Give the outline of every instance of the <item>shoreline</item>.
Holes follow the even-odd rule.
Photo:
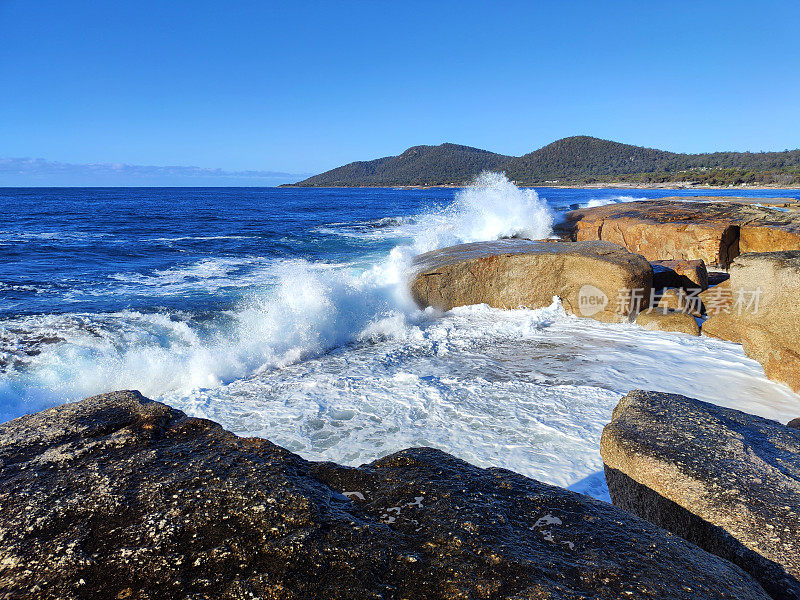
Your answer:
[[[757,190],[790,190],[800,192],[800,187],[776,185],[765,185],[753,186],[749,185],[731,186],[691,185],[676,183],[652,184],[633,184],[622,182],[612,183],[572,184],[548,184],[544,185],[514,184],[521,188],[550,189],[627,189],[650,190],[733,190],[738,191]],[[281,184],[279,188],[314,189],[411,189],[415,190],[422,189],[460,189],[468,186],[468,184],[459,185],[453,184],[431,185],[374,185],[352,186],[306,186],[291,184]]]

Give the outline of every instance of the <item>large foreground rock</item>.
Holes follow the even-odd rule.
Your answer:
[[[575,210],[567,214],[563,230],[573,240],[603,240],[621,244],[630,251],[641,254],[651,261],[666,260],[689,260],[702,259],[705,263],[726,268],[739,254],[783,250],[800,250],[800,213],[795,211],[785,212],[766,207],[734,202],[710,202],[671,200],[666,199],[623,203]]]
[[[418,304],[448,310],[457,306],[484,303],[497,308],[538,308],[550,305],[554,296],[559,296],[566,311],[604,321],[621,321],[636,311],[636,304],[640,299],[649,300],[652,283],[652,267],[643,257],[629,252],[618,245],[604,242],[567,242],[506,239],[497,241],[465,244],[425,253],[415,259],[411,287],[412,295]]]
[[[736,563],[755,577],[775,599],[800,599],[800,431],[766,419],[681,396],[654,392],[633,391],[622,399],[614,411],[612,421],[603,431],[601,447],[609,489],[613,503]]]
[[[773,252],[742,255],[735,260],[730,269],[729,292],[730,304],[726,312],[720,311],[710,317],[703,325],[703,332],[708,335],[741,343],[746,354],[763,365],[767,377],[786,384],[800,392],[800,252]]]
[[[480,469],[432,448],[405,450],[357,469],[307,461],[265,440],[238,438],[210,421],[193,418],[131,392],[117,392],[24,417],[0,426],[0,588],[3,598],[292,599],[366,599],[543,598],[765,599],[762,589],[739,568],[610,505],[500,469]]]

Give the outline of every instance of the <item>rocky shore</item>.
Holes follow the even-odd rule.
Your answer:
[[[412,294],[419,305],[444,309],[481,302],[497,308],[542,307],[557,295],[568,312],[605,321],[635,321],[647,329],[717,337],[742,344],[746,354],[763,364],[767,376],[800,392],[800,358],[796,340],[800,338],[800,212],[797,207],[776,209],[735,198],[728,202],[678,199],[624,203],[571,211],[558,229],[563,239],[534,241],[513,239],[463,245],[430,252],[417,258],[411,278]],[[708,266],[715,269],[711,282]]]
[[[652,261],[670,259],[702,259],[706,264],[727,268],[739,254],[783,250],[800,250],[800,215],[797,211],[741,202],[689,201],[690,199],[667,199],[656,201],[642,201],[575,210],[569,213],[560,231],[568,238],[575,241],[602,240],[616,243]]]
[[[496,468],[480,469],[437,449],[410,448],[357,468],[308,461],[264,439],[237,437],[211,421],[193,418],[132,391],[121,391],[54,408],[0,424],[0,598],[284,599],[317,598],[434,599],[469,598],[800,599],[800,419],[784,424],[677,395],[636,390],[621,399],[603,433],[600,449],[613,505]],[[568,313],[609,322],[631,322],[670,334],[711,335],[741,344],[746,354],[763,364],[767,376],[800,391],[800,307],[800,213],[739,202],[690,202],[669,199],[572,211],[561,228],[562,240],[508,240],[460,245],[419,256],[410,275],[410,292],[420,306],[443,310],[481,302],[498,308],[547,307],[557,296]]]
[[[581,306],[581,290],[591,285],[599,296],[616,297],[620,289],[651,289],[653,276],[651,267],[647,261],[615,244],[600,241],[568,243],[507,239],[497,241],[466,244],[429,252],[419,256],[414,263],[415,275],[411,283],[411,292],[418,304],[445,310],[461,305],[484,304],[499,308],[538,308],[550,305],[557,295],[567,311],[605,321],[621,321],[630,315],[630,306],[623,306],[617,311],[613,305]]]
[[[719,311],[708,318],[703,327],[705,334],[742,344],[746,354],[762,364],[768,377],[786,384],[800,392],[800,276],[800,252],[787,251],[744,254],[736,258],[731,266],[728,287],[732,298],[751,296],[753,290],[757,291],[758,306],[750,306],[748,310]],[[753,304],[756,299],[748,298]]]
[[[767,599],[769,594],[742,568],[617,507],[500,469],[479,469],[438,450],[421,448],[404,450],[359,468],[309,462],[263,439],[239,438],[212,422],[194,418],[132,392],[116,392],[22,417],[0,426],[0,590],[3,598],[195,598],[339,598],[446,599],[459,598],[538,598]]]

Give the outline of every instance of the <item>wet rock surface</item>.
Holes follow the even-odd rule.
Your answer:
[[[795,211],[784,212],[763,206],[728,201],[718,202],[687,201],[662,199],[657,201],[640,201],[580,209],[568,213],[566,223],[561,226],[562,233],[577,241],[590,240],[603,240],[616,243],[653,261],[702,259],[708,265],[719,265],[725,268],[741,253],[800,250],[800,214]]]
[[[655,392],[634,391],[622,399],[614,411],[612,421],[603,431],[601,447],[610,494],[615,504],[738,564],[756,578],[775,599],[800,599],[800,431],[777,422],[681,396]]]
[[[386,598],[431,599],[442,598],[619,598],[744,599],[767,598],[762,589],[737,567],[608,504],[500,469],[479,469],[438,450],[408,449],[359,468],[309,462],[267,441],[237,437],[210,421],[192,418],[133,392],[116,392],[23,417],[0,426],[0,592],[3,598],[209,598]]]
[[[497,308],[538,308],[550,305],[557,295],[568,312],[605,321],[623,321],[635,308],[634,302],[617,301],[631,290],[638,290],[640,298],[649,299],[652,283],[652,267],[642,256],[628,252],[618,245],[605,242],[579,242],[539,241],[509,239],[459,245],[422,254],[415,259],[411,281],[411,294],[420,306],[432,306],[446,311],[457,306],[484,303]],[[604,298],[605,304],[582,304],[585,298]]]

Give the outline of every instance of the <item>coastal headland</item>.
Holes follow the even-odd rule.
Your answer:
[[[683,188],[709,189],[739,187],[775,189],[800,187],[800,150],[788,150],[777,152],[719,152],[700,154],[684,154],[631,145],[587,136],[575,136],[561,139],[522,156],[510,156],[448,142],[437,146],[414,146],[397,155],[350,163],[313,176],[292,185],[300,187],[431,187],[435,186],[458,187],[465,185],[484,171],[504,172],[518,186],[555,187]]]

